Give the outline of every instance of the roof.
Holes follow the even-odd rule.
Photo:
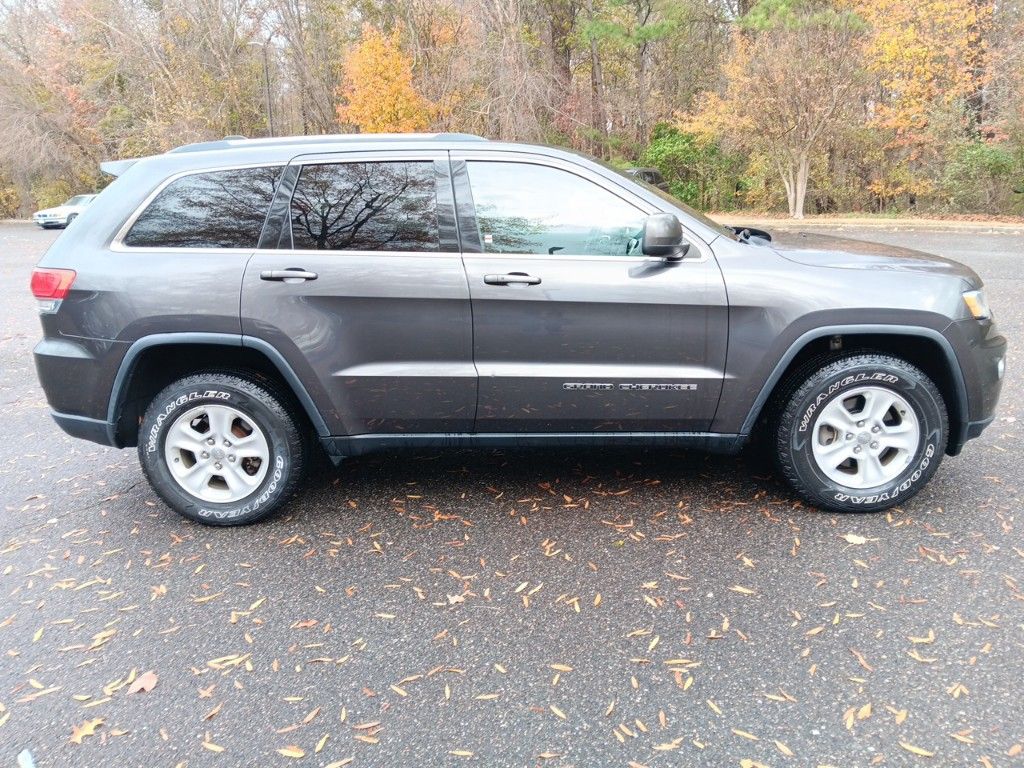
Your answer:
[[[251,139],[237,136],[231,136],[218,140],[188,144],[169,150],[168,154],[177,153],[232,149],[277,146],[294,146],[299,147],[309,144],[344,143],[379,143],[413,141],[487,141],[478,135],[463,133],[358,133],[356,134],[336,134],[262,138]]]
[[[222,139],[188,144],[174,148],[161,155],[155,155],[148,158],[132,158],[100,162],[100,168],[104,173],[116,177],[121,175],[141,159],[152,160],[161,157],[178,157],[185,161],[184,156],[200,153],[242,152],[246,150],[276,150],[275,155],[290,157],[292,149],[299,150],[315,147],[320,150],[342,146],[353,147],[360,145],[382,145],[405,143],[415,146],[433,142],[464,143],[487,142],[484,137],[466,133],[358,133],[354,134],[329,134],[260,138],[247,138],[243,136],[228,136]]]

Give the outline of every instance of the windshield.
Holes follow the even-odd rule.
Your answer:
[[[67,206],[71,206],[84,205],[92,199],[93,195],[78,195],[73,197],[66,201],[63,205]]]
[[[734,240],[738,239],[735,231],[714,221],[669,193],[649,183],[638,175],[632,175],[606,164],[606,165],[631,181],[643,187],[674,206],[681,209],[687,214],[709,228],[724,236]]]

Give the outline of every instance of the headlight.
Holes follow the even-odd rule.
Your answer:
[[[963,299],[972,317],[979,320],[983,319],[987,319],[991,317],[991,311],[988,305],[987,300],[982,290],[973,290],[962,293]]]

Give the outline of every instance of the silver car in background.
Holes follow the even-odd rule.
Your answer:
[[[33,216],[33,221],[42,228],[63,228],[69,225],[96,198],[96,194],[75,195],[59,206],[38,211]]]

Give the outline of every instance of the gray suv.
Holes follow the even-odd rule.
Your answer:
[[[919,252],[810,234],[779,234],[720,226],[657,189],[571,151],[445,134],[329,136],[258,140],[232,139],[184,146],[159,156],[103,164],[117,178],[46,253],[31,278],[45,336],[35,349],[37,371],[57,423],[70,435],[117,447],[137,446],[143,470],[160,498],[189,519],[223,526],[262,519],[293,495],[319,446],[332,460],[404,447],[660,445],[735,453],[755,434],[765,435],[782,475],[807,502],[831,511],[875,511],[907,500],[929,480],[945,454],[955,455],[993,419],[1003,374],[1006,343],[994,324],[977,274],[953,261]]]

